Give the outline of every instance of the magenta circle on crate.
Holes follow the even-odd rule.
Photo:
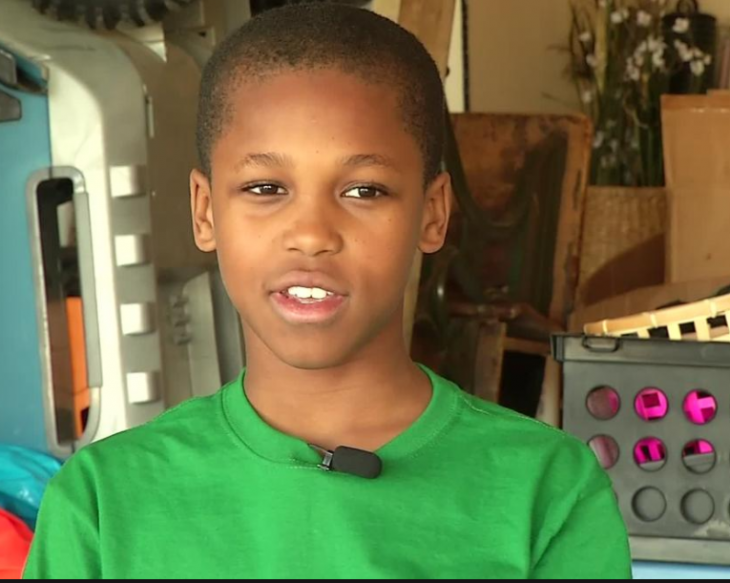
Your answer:
[[[634,459],[637,465],[642,469],[646,471],[657,471],[665,466],[667,459],[667,452],[665,444],[661,439],[653,437],[648,437],[638,441],[634,448]]]
[[[668,414],[669,408],[669,404],[666,395],[661,389],[654,387],[647,387],[640,391],[636,397],[634,405],[637,414],[643,421],[657,421],[663,419]]]
[[[689,471],[695,474],[705,474],[714,469],[717,459],[717,455],[714,447],[712,443],[706,440],[695,440],[686,444],[682,453],[682,459],[685,466]]]
[[[717,402],[714,396],[707,391],[699,389],[689,393],[685,399],[683,406],[684,412],[688,420],[697,425],[704,425],[709,423],[715,418],[717,411]]]

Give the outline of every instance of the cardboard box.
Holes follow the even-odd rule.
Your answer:
[[[666,95],[662,97],[662,121],[665,165],[668,196],[669,222],[667,256],[667,282],[691,281],[730,275],[730,246],[728,239],[730,232],[730,95],[721,92],[709,95]]]

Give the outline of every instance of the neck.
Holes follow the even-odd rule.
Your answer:
[[[377,449],[397,436],[413,423],[425,410],[431,398],[431,388],[427,376],[409,359],[400,326],[393,326],[374,342],[345,362],[328,368],[313,370],[297,368],[289,365],[277,357],[249,330],[246,337],[247,367],[245,382],[247,397],[261,418],[277,430],[316,445],[330,449],[343,445],[370,450]]]

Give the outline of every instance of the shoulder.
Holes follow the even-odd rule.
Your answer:
[[[489,461],[490,467],[498,467],[509,475],[521,474],[525,479],[539,481],[541,489],[567,492],[572,491],[577,496],[582,496],[592,490],[610,488],[610,479],[597,462],[596,456],[585,443],[562,430],[493,403],[485,401],[466,393],[445,379],[441,379],[445,389],[456,392],[457,400],[457,414],[447,440],[452,442],[451,447],[459,447],[470,456]]]
[[[213,438],[216,428],[225,427],[221,395],[230,387],[226,386],[215,395],[191,399],[166,412],[146,424],[116,434],[82,448],[69,459],[54,480],[56,486],[79,482],[79,480],[95,482],[106,481],[113,476],[117,478],[127,475],[131,477],[141,472],[148,471],[181,456],[172,455],[182,449],[205,449],[207,442]]]

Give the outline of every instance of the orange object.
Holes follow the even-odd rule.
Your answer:
[[[11,580],[20,579],[28,557],[33,536],[29,528],[18,518],[0,509],[0,580]]]
[[[66,310],[71,360],[74,419],[76,437],[81,438],[85,428],[85,412],[89,409],[90,399],[86,358],[86,352],[82,300],[78,297],[68,297],[66,301]]]

